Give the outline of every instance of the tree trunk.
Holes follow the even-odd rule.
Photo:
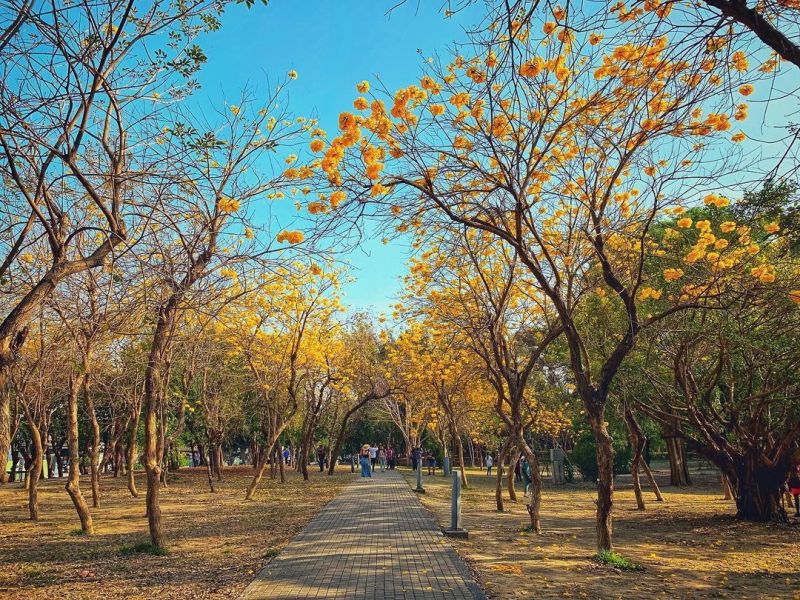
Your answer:
[[[644,471],[653,490],[658,502],[662,502],[663,498],[649,466],[644,458],[644,450],[646,445],[647,439],[641,427],[635,417],[629,405],[625,403],[623,408],[624,412],[624,416],[629,436],[629,440],[633,449],[633,454],[631,468],[632,480],[637,503],[637,510],[645,510],[645,505],[642,492],[639,475],[640,468]]]
[[[521,447],[529,466],[531,481],[531,488],[530,503],[527,507],[530,519],[530,527],[532,532],[538,534],[542,533],[540,517],[542,482],[540,470],[537,456],[529,446],[525,442],[523,437]]]
[[[778,522],[787,522],[788,518],[781,501],[782,488],[790,465],[781,463],[775,466],[768,466],[762,458],[760,451],[756,450],[745,455],[743,459],[736,466],[736,480],[734,489],[737,511],[737,518],[748,521],[765,522],[773,521]]]
[[[721,473],[721,480],[723,491],[723,500],[730,500],[733,498],[733,494],[732,489],[729,478],[723,473]]]
[[[164,446],[160,441],[160,433],[164,430],[159,428],[158,415],[163,408],[166,370],[180,303],[184,292],[178,291],[171,296],[167,302],[160,307],[158,319],[153,336],[145,374],[144,413],[145,438],[144,457],[147,485],[147,495],[146,499],[148,522],[152,546],[163,549],[165,542],[162,525],[159,499],[162,457],[160,453]],[[186,279],[182,284],[182,290],[190,288],[194,281]]]
[[[162,528],[159,498],[161,471],[160,461],[157,452],[157,443],[158,431],[157,414],[161,399],[161,367],[163,363],[159,356],[151,356],[147,368],[145,402],[145,416],[144,423],[145,427],[144,458],[147,486],[146,502],[149,531],[152,545],[158,548],[163,548],[165,542]],[[155,342],[151,354],[155,354],[156,345],[166,344],[165,339]]]
[[[16,482],[17,474],[18,467],[20,459],[20,453],[16,450],[12,448],[11,452],[12,458],[12,463],[11,470],[9,478],[9,482]]]
[[[650,485],[656,497],[656,502],[663,502],[664,500],[662,493],[660,491],[660,487],[657,483],[649,466],[644,458],[641,462],[641,466],[644,471]]]
[[[510,453],[509,467],[507,475],[507,486],[510,500],[514,502],[518,501],[515,488],[515,479],[516,473],[515,471],[516,463],[519,459],[520,454],[520,450],[515,450]]]
[[[91,480],[93,504],[94,509],[100,507],[100,475],[99,468],[101,436],[99,423],[97,417],[94,402],[90,390],[89,376],[85,375],[83,384],[87,410],[89,416],[92,433],[91,466]],[[84,372],[88,374],[88,365],[84,362]]]
[[[133,410],[133,417],[131,420],[130,436],[127,451],[127,486],[129,491],[134,498],[138,497],[138,492],[135,481],[135,466],[137,455],[137,439],[141,410],[141,406],[138,401]]]
[[[280,482],[282,485],[286,481],[284,461],[282,453],[279,452],[278,457],[278,466],[280,478]]]
[[[216,444],[216,457],[215,464],[216,476],[218,481],[222,481],[222,469],[224,458],[221,441]]]
[[[39,427],[34,422],[26,408],[28,420],[29,429],[31,433],[33,454],[26,482],[28,487],[29,497],[29,511],[31,520],[38,521],[39,517],[38,490],[38,482],[42,474],[43,462],[43,453],[42,438]]]
[[[504,509],[504,503],[502,493],[503,471],[503,467],[508,449],[509,443],[507,440],[503,445],[499,453],[496,464],[497,468],[496,479],[496,510],[502,512]]]
[[[673,435],[668,435],[665,439],[667,446],[670,469],[670,486],[683,487],[691,485],[691,483],[685,458],[685,448],[683,442],[678,438]]]
[[[11,448],[11,417],[10,412],[11,396],[7,389],[3,386],[0,390],[0,484],[4,484],[9,482],[9,474],[6,470],[7,462],[6,464],[7,457]]]
[[[464,489],[468,489],[468,484],[465,467],[465,459],[464,452],[463,441],[460,435],[456,436],[457,443],[457,447],[461,480],[462,486]]]
[[[612,516],[613,502],[614,476],[613,471],[614,453],[612,439],[604,422],[604,409],[600,403],[589,416],[589,421],[595,437],[597,447],[598,481],[598,489],[596,519],[597,545],[598,551],[613,550],[612,540],[613,528]]]
[[[81,529],[88,534],[93,534],[93,522],[89,508],[80,489],[78,411],[78,397],[85,375],[73,373],[70,378],[70,387],[68,397],[68,421],[67,425],[68,433],[69,463],[68,481],[65,487],[75,507],[81,523]]]
[[[264,447],[265,450],[262,454],[262,461],[247,489],[245,496],[245,500],[252,500],[265,471],[268,457],[273,457],[270,461],[271,467],[274,471],[275,461],[275,457],[277,454],[277,459],[280,465],[281,481],[284,482],[283,457],[280,450],[280,446],[277,441],[283,431],[285,425],[277,425],[274,418],[273,420],[275,426],[271,435]]]
[[[206,470],[209,487],[211,492],[214,493],[216,492],[214,485],[213,471],[212,466],[212,447],[209,442],[208,446],[208,460],[205,461],[206,465]]]
[[[626,402],[623,407],[624,416],[628,432],[629,441],[633,450],[633,454],[631,464],[631,473],[634,492],[637,505],[637,510],[645,510],[645,506],[639,476],[639,471],[645,444],[645,439],[640,428],[635,420],[634,416]]]

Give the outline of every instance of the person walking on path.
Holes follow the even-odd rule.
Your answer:
[[[361,449],[359,456],[359,460],[361,468],[361,478],[371,478],[370,461],[370,448],[369,444],[364,444]]]
[[[387,461],[387,456],[386,451],[382,445],[380,445],[378,451],[378,461],[380,465],[381,472],[385,472],[386,465]]]
[[[493,458],[491,454],[487,454],[486,459],[487,477],[492,477]]]
[[[795,467],[789,479],[789,489],[792,496],[793,496],[795,508],[795,517],[800,517],[800,464],[795,466]]]
[[[395,463],[394,450],[390,447],[389,446],[386,452],[386,455],[390,471],[395,469]]]

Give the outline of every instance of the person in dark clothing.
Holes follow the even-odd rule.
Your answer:
[[[789,478],[789,490],[794,499],[795,511],[796,509],[795,516],[800,518],[800,464],[797,464]]]
[[[521,464],[521,458],[516,461],[515,466],[515,482],[517,483],[521,483],[522,481]]]
[[[412,467],[415,472],[420,464],[421,457],[422,455],[420,447],[415,447],[412,451],[411,455],[412,463]]]
[[[436,459],[435,455],[431,452],[429,452],[426,457],[427,464],[428,470],[428,475],[435,475],[436,467]]]
[[[320,472],[324,471],[326,460],[326,451],[324,446],[319,446],[317,450],[317,456],[319,467]]]

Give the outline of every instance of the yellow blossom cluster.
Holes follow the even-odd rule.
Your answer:
[[[299,231],[289,231],[285,230],[278,233],[276,240],[280,243],[284,243],[297,244],[301,243],[304,239],[304,234]]]
[[[220,212],[226,213],[230,213],[238,211],[240,207],[240,203],[238,200],[230,198],[226,196],[221,196],[218,201],[217,205]]]

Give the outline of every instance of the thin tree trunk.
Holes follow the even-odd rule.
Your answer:
[[[211,465],[212,461],[212,447],[210,443],[207,445],[208,451],[208,460],[206,460],[206,470],[209,487],[211,492],[214,493],[216,492],[214,485],[213,469]]]
[[[664,500],[663,496],[650,468],[645,459],[641,461],[641,466],[645,473],[648,479],[650,485],[656,497],[656,502],[663,502]]]
[[[597,545],[598,551],[613,550],[612,540],[613,530],[613,523],[612,519],[614,480],[613,467],[614,457],[613,442],[604,422],[604,410],[601,404],[588,417],[595,437],[597,448],[597,460],[599,477],[598,481],[597,496],[596,526],[597,534]]]
[[[83,384],[85,397],[92,433],[91,466],[91,480],[93,504],[94,509],[100,507],[100,483],[99,460],[101,438],[100,427],[97,417],[93,398],[90,392],[90,385],[88,371],[88,362],[84,360],[84,373],[86,373]]]
[[[677,487],[684,487],[692,484],[689,476],[688,469],[685,458],[685,451],[683,442],[678,438],[671,434],[666,434],[665,439],[667,446],[670,469],[670,485]]]
[[[38,490],[38,482],[42,474],[43,462],[43,450],[41,433],[39,428],[34,422],[29,411],[26,407],[26,415],[32,439],[32,447],[33,455],[26,482],[29,494],[29,512],[31,520],[38,521],[39,517]]]
[[[509,445],[508,439],[501,448],[497,458],[496,489],[496,505],[497,511],[504,511],[504,505],[502,493],[503,471],[503,467]]]
[[[530,519],[530,528],[533,533],[538,534],[542,533],[540,517],[542,484],[541,474],[537,456],[525,441],[523,436],[521,439],[521,449],[526,458],[530,470],[531,484],[530,502],[527,507]]]
[[[279,445],[277,441],[286,425],[279,425],[273,431],[267,444],[264,446],[267,451],[263,453],[263,459],[262,463],[248,486],[245,496],[245,500],[252,500],[253,497],[266,469],[267,457],[273,457],[270,462],[274,472],[275,459],[272,450],[277,449],[277,455],[280,466],[281,478],[282,482],[284,481],[283,466],[282,467],[283,459]]]
[[[732,490],[730,482],[727,476],[723,472],[721,475],[721,480],[723,491],[724,496],[723,497],[724,500],[729,500],[733,499]]]
[[[509,454],[510,458],[509,465],[509,469],[507,475],[507,486],[510,500],[514,502],[518,502],[515,487],[515,470],[516,462],[519,458],[520,454],[519,450],[515,450]]]
[[[11,456],[12,454],[12,463],[11,470],[9,478],[9,482],[16,482],[17,476],[17,471],[20,459],[20,453],[12,447]]]
[[[138,401],[134,407],[132,420],[130,431],[130,436],[127,451],[127,486],[129,491],[134,498],[139,496],[135,481],[135,467],[137,451],[137,439],[141,410],[141,406]]]
[[[631,464],[631,470],[632,482],[637,506],[637,510],[645,510],[645,506],[639,476],[639,472],[645,441],[640,428],[635,420],[634,416],[627,403],[624,402],[623,411],[629,439],[633,452]]]
[[[81,529],[88,534],[93,534],[93,520],[88,506],[80,489],[78,411],[78,397],[85,375],[73,373],[70,377],[70,387],[68,397],[68,433],[69,463],[68,481],[65,486],[78,514],[81,524]]]
[[[468,484],[465,467],[465,461],[464,452],[463,441],[460,435],[456,437],[457,441],[457,446],[459,462],[459,466],[462,486],[464,489],[468,489]]]

